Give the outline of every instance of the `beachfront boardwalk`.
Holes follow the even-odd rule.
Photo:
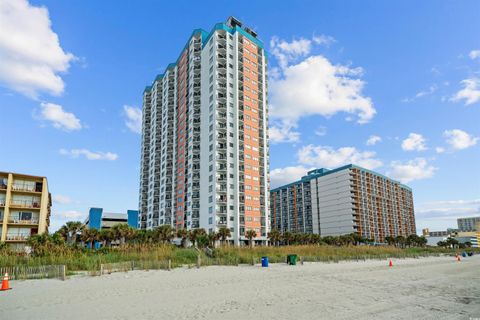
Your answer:
[[[458,262],[452,257],[437,257],[417,259],[393,260],[394,266],[390,269],[386,260],[331,263],[307,263],[303,265],[289,266],[282,264],[271,264],[269,268],[255,266],[223,267],[208,267],[197,269],[178,269],[171,271],[138,271],[93,277],[74,277],[66,281],[46,280],[14,281],[10,283],[13,290],[0,293],[0,319],[205,319],[406,319],[459,319],[466,320],[480,318],[480,254]]]

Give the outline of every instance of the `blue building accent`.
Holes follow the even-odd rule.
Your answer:
[[[138,219],[139,211],[137,210],[127,210],[127,222],[129,226],[135,228],[136,230],[138,223]]]
[[[101,228],[101,224],[103,212],[103,208],[90,208],[89,213],[89,220],[88,227],[91,228],[100,230]]]

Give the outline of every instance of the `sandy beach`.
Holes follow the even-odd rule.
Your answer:
[[[208,267],[197,269],[178,269],[171,271],[137,271],[93,277],[72,277],[66,281],[48,280],[11,281],[12,290],[0,293],[0,319],[224,319],[332,319],[480,319],[480,254],[457,262],[451,257],[393,260],[394,266],[389,269],[387,260],[331,263],[307,263],[303,265],[289,266],[282,264],[271,264],[268,269],[257,266],[222,267]]]

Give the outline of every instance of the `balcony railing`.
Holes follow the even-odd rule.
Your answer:
[[[36,201],[20,200],[12,200],[10,204],[12,206],[26,208],[40,208],[40,201]]]
[[[6,239],[8,241],[25,241],[31,236],[29,235],[11,235],[7,234]]]
[[[22,224],[26,225],[33,224],[39,224],[39,219],[31,219],[27,220],[15,219],[10,219],[9,218],[8,223],[15,224]]]
[[[12,190],[15,191],[33,192],[41,192],[41,188],[35,186],[23,184],[13,184],[12,186]]]

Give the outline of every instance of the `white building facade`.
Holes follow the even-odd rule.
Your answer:
[[[269,227],[269,156],[268,133],[267,80],[266,60],[262,42],[257,39],[256,33],[231,16],[226,23],[217,23],[210,33],[199,29],[195,29],[175,64],[170,64],[164,74],[157,76],[153,84],[144,90],[139,212],[139,228],[151,229],[164,224],[169,224],[178,229],[204,228],[207,232],[213,232],[224,226],[231,230],[231,241],[238,245],[245,240],[245,231],[252,229],[257,232],[256,242],[265,242]]]

